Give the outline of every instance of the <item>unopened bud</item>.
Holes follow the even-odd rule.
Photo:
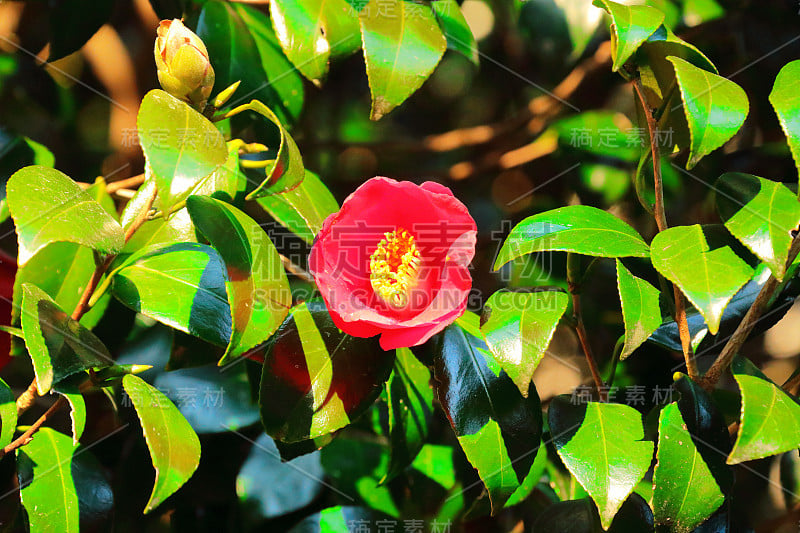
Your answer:
[[[200,38],[190,30],[178,19],[161,21],[157,31],[154,52],[159,82],[163,89],[170,94],[187,102],[201,110],[204,108],[213,88],[215,77],[214,71],[211,65],[206,47]]]

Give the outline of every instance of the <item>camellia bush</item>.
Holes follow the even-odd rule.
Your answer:
[[[0,387],[0,525],[3,531],[398,531],[671,532],[795,531],[800,517],[800,379],[797,312],[800,139],[800,67],[795,6],[698,0],[690,2],[378,0],[154,1],[125,6],[84,2],[0,3],[0,153],[6,317]],[[760,28],[756,47],[743,27]]]

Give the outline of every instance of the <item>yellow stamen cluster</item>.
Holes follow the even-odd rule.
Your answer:
[[[371,285],[376,294],[385,302],[395,308],[404,308],[409,302],[409,293],[416,285],[418,281],[421,262],[421,255],[415,244],[414,237],[406,230],[399,227],[396,231],[384,233],[385,238],[380,241],[370,258],[370,279]]]

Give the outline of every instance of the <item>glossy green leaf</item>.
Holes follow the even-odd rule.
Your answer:
[[[276,34],[286,55],[296,68],[308,79],[319,86],[324,80],[328,71],[330,57],[358,49],[360,45],[360,36],[356,9],[347,0],[277,0],[270,3],[270,13]]]
[[[259,401],[263,426],[272,437],[287,442],[303,441],[330,433],[349,424],[369,407],[379,394],[392,369],[394,353],[381,350],[376,338],[356,338],[342,333],[335,325],[321,299],[313,299],[296,306],[265,348],[263,371],[261,378]]]
[[[537,518],[533,524],[533,531],[540,532],[610,533],[652,532],[654,528],[653,514],[647,501],[634,492],[625,500],[610,526],[603,527],[596,507],[590,498],[585,498],[558,502],[546,508]]]
[[[322,226],[325,219],[331,214],[339,211],[339,205],[329,190],[317,175],[306,169],[303,181],[296,187],[286,191],[257,198],[257,203],[267,211],[275,220],[310,244]]]
[[[125,305],[172,327],[201,338],[209,342],[223,346],[231,339],[231,311],[227,299],[226,284],[228,280],[226,267],[220,255],[210,246],[193,243],[182,243],[142,253],[113,274],[112,293]]]
[[[85,429],[87,412],[85,402],[83,397],[76,386],[64,386],[62,387],[57,387],[57,392],[62,395],[66,399],[70,406],[70,418],[71,422],[73,443],[77,445]]]
[[[565,396],[558,396],[551,401],[548,413],[549,425],[557,451],[564,464],[593,499],[598,508],[603,528],[608,528],[623,503],[650,467],[654,447],[652,442],[643,440],[644,434],[641,415],[637,410],[628,405],[592,402],[577,404]]]
[[[691,137],[690,152],[687,169],[694,167],[699,160],[721,146],[735,135],[744,122],[749,110],[749,102],[745,93],[737,84],[727,79],[697,67],[691,63],[678,57],[666,58],[673,64],[683,102],[683,106]]]
[[[796,89],[796,81],[800,75],[800,60],[796,60],[785,65],[780,71],[776,77],[769,99],[777,115],[796,165],[800,173],[800,96]]]
[[[659,431],[657,459],[654,476],[654,492],[653,499],[656,522],[669,526],[671,531],[686,533],[691,531],[715,511],[724,502],[724,495],[695,445],[678,408],[678,404],[673,402],[662,409],[659,419]]]
[[[800,405],[786,393],[757,370],[749,368],[752,364],[740,359],[731,366],[741,393],[741,412],[740,427],[734,447],[727,460],[728,464],[734,464],[766,457],[800,448]]]
[[[46,533],[79,533],[80,527],[79,502],[72,471],[73,454],[76,448],[71,438],[48,427],[42,427],[29,443],[17,450],[17,468],[19,480],[21,501],[27,512],[31,531]]]
[[[620,359],[624,360],[637,348],[648,339],[651,335],[662,323],[659,300],[660,291],[644,279],[634,274],[621,259],[617,259],[616,263],[618,292],[619,292],[625,329],[625,339]]]
[[[266,177],[255,189],[248,194],[247,199],[252,200],[266,195],[284,192],[299,186],[305,177],[305,171],[301,154],[295,142],[273,111],[257,100],[253,100],[241,107],[254,112],[264,117],[278,128],[280,135],[280,143],[277,154],[277,159],[265,168]]]
[[[593,4],[606,10],[612,19],[611,32],[612,37],[611,41],[613,65],[612,69],[615,73],[621,68],[640,46],[644,42],[659,28],[664,21],[665,15],[656,8],[644,5],[627,5],[607,0],[595,0]]]
[[[324,476],[320,461],[320,453],[301,456],[290,462],[283,463],[274,442],[267,434],[262,434],[254,441],[250,452],[236,477],[236,492],[240,502],[244,504],[244,509],[251,511],[260,519],[276,517],[295,511],[311,503],[323,488],[322,480]]]
[[[461,10],[460,6],[456,0],[434,0],[431,5],[447,42],[447,48],[461,54],[477,66],[479,62],[479,50],[473,34]]]
[[[542,419],[540,403],[535,388],[531,388],[527,397],[523,397],[511,378],[504,372],[489,350],[478,327],[478,316],[468,313],[446,329],[434,360],[436,394],[467,458],[476,469],[488,492],[493,513],[499,511],[522,484],[532,469],[542,431]]]
[[[103,253],[115,254],[121,250],[124,243],[124,235],[121,227],[88,192],[82,189],[72,180],[58,170],[41,166],[31,166],[18,171],[9,180],[6,187],[8,207],[15,222],[19,245],[18,260],[19,265],[25,265],[37,251],[54,242],[70,242],[83,245]]]
[[[386,385],[387,399],[389,406],[389,427],[391,443],[391,454],[386,476],[381,482],[386,482],[401,473],[403,469],[411,463],[422,448],[429,435],[429,426],[433,413],[433,392],[430,385],[430,373],[427,367],[418,361],[409,348],[401,348],[396,350],[394,369]]]
[[[518,292],[497,291],[489,298],[485,305],[485,313],[489,317],[481,327],[486,343],[495,359],[519,389],[523,396],[527,396],[534,372],[544,356],[556,327],[568,304],[570,296],[560,291]]]
[[[269,338],[283,321],[292,305],[291,291],[278,252],[263,229],[250,217],[231,205],[207,196],[190,196],[187,201],[187,208],[197,228],[221,255],[226,264],[228,277],[227,286],[228,299],[232,313],[232,335],[220,366],[246,353],[252,348]]]
[[[32,361],[39,395],[47,393],[53,385],[58,383],[65,378],[89,368],[107,366],[113,362],[108,351],[101,341],[90,331],[68,316],[44,291],[33,285],[25,284],[23,288],[22,313],[21,322],[26,345]]]
[[[494,264],[495,269],[514,259],[526,254],[542,251],[564,251],[593,256],[606,257],[648,257],[649,248],[639,234],[628,224],[611,214],[591,206],[575,205],[547,211],[527,218],[514,227],[502,247]]]
[[[703,316],[712,335],[716,335],[725,308],[733,296],[752,276],[753,270],[745,261],[738,256],[730,245],[727,234],[720,226],[693,226],[677,226],[658,233],[651,243],[651,259],[654,267],[665,277],[677,285]]]
[[[137,122],[140,143],[158,190],[161,211],[166,214],[173,205],[185,198],[200,181],[211,174],[227,161],[228,151],[222,135],[210,121],[186,103],[161,90],[152,90],[146,94],[140,107]]]
[[[0,450],[9,444],[13,439],[17,423],[17,416],[16,399],[11,389],[4,380],[0,379]]]
[[[718,212],[728,230],[754,254],[769,266],[777,279],[782,280],[785,273],[785,265],[792,239],[792,230],[796,229],[800,223],[800,205],[795,194],[783,184],[748,174],[738,173],[726,173],[719,178],[715,185]]]
[[[88,448],[92,445],[85,447],[79,447],[72,458],[71,470],[75,487],[78,497],[81,531],[100,531],[110,529],[114,506],[114,493],[107,477],[105,468],[92,453]]]
[[[154,489],[143,512],[148,513],[157,507],[191,478],[199,463],[201,451],[199,439],[189,424],[170,400],[159,391],[135,375],[129,374],[123,378],[123,387],[137,412],[156,473]]]
[[[236,105],[244,98],[254,98],[263,102],[276,112],[282,122],[296,120],[302,108],[304,94],[302,78],[283,53],[268,16],[252,6],[212,0],[204,3],[198,19],[196,32],[206,45],[216,74],[215,94],[237,81],[242,81],[229,104]]]
[[[432,10],[428,5],[398,0],[370,0],[359,15],[367,73],[372,99],[371,120],[378,120],[403,102],[420,87],[436,67],[444,53],[447,43]]]

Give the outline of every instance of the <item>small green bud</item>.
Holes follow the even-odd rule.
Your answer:
[[[179,19],[161,21],[157,31],[154,52],[159,82],[164,90],[174,96],[188,102],[200,110],[204,108],[214,86],[215,74],[210,62],[207,50],[201,39],[184,25]]]

